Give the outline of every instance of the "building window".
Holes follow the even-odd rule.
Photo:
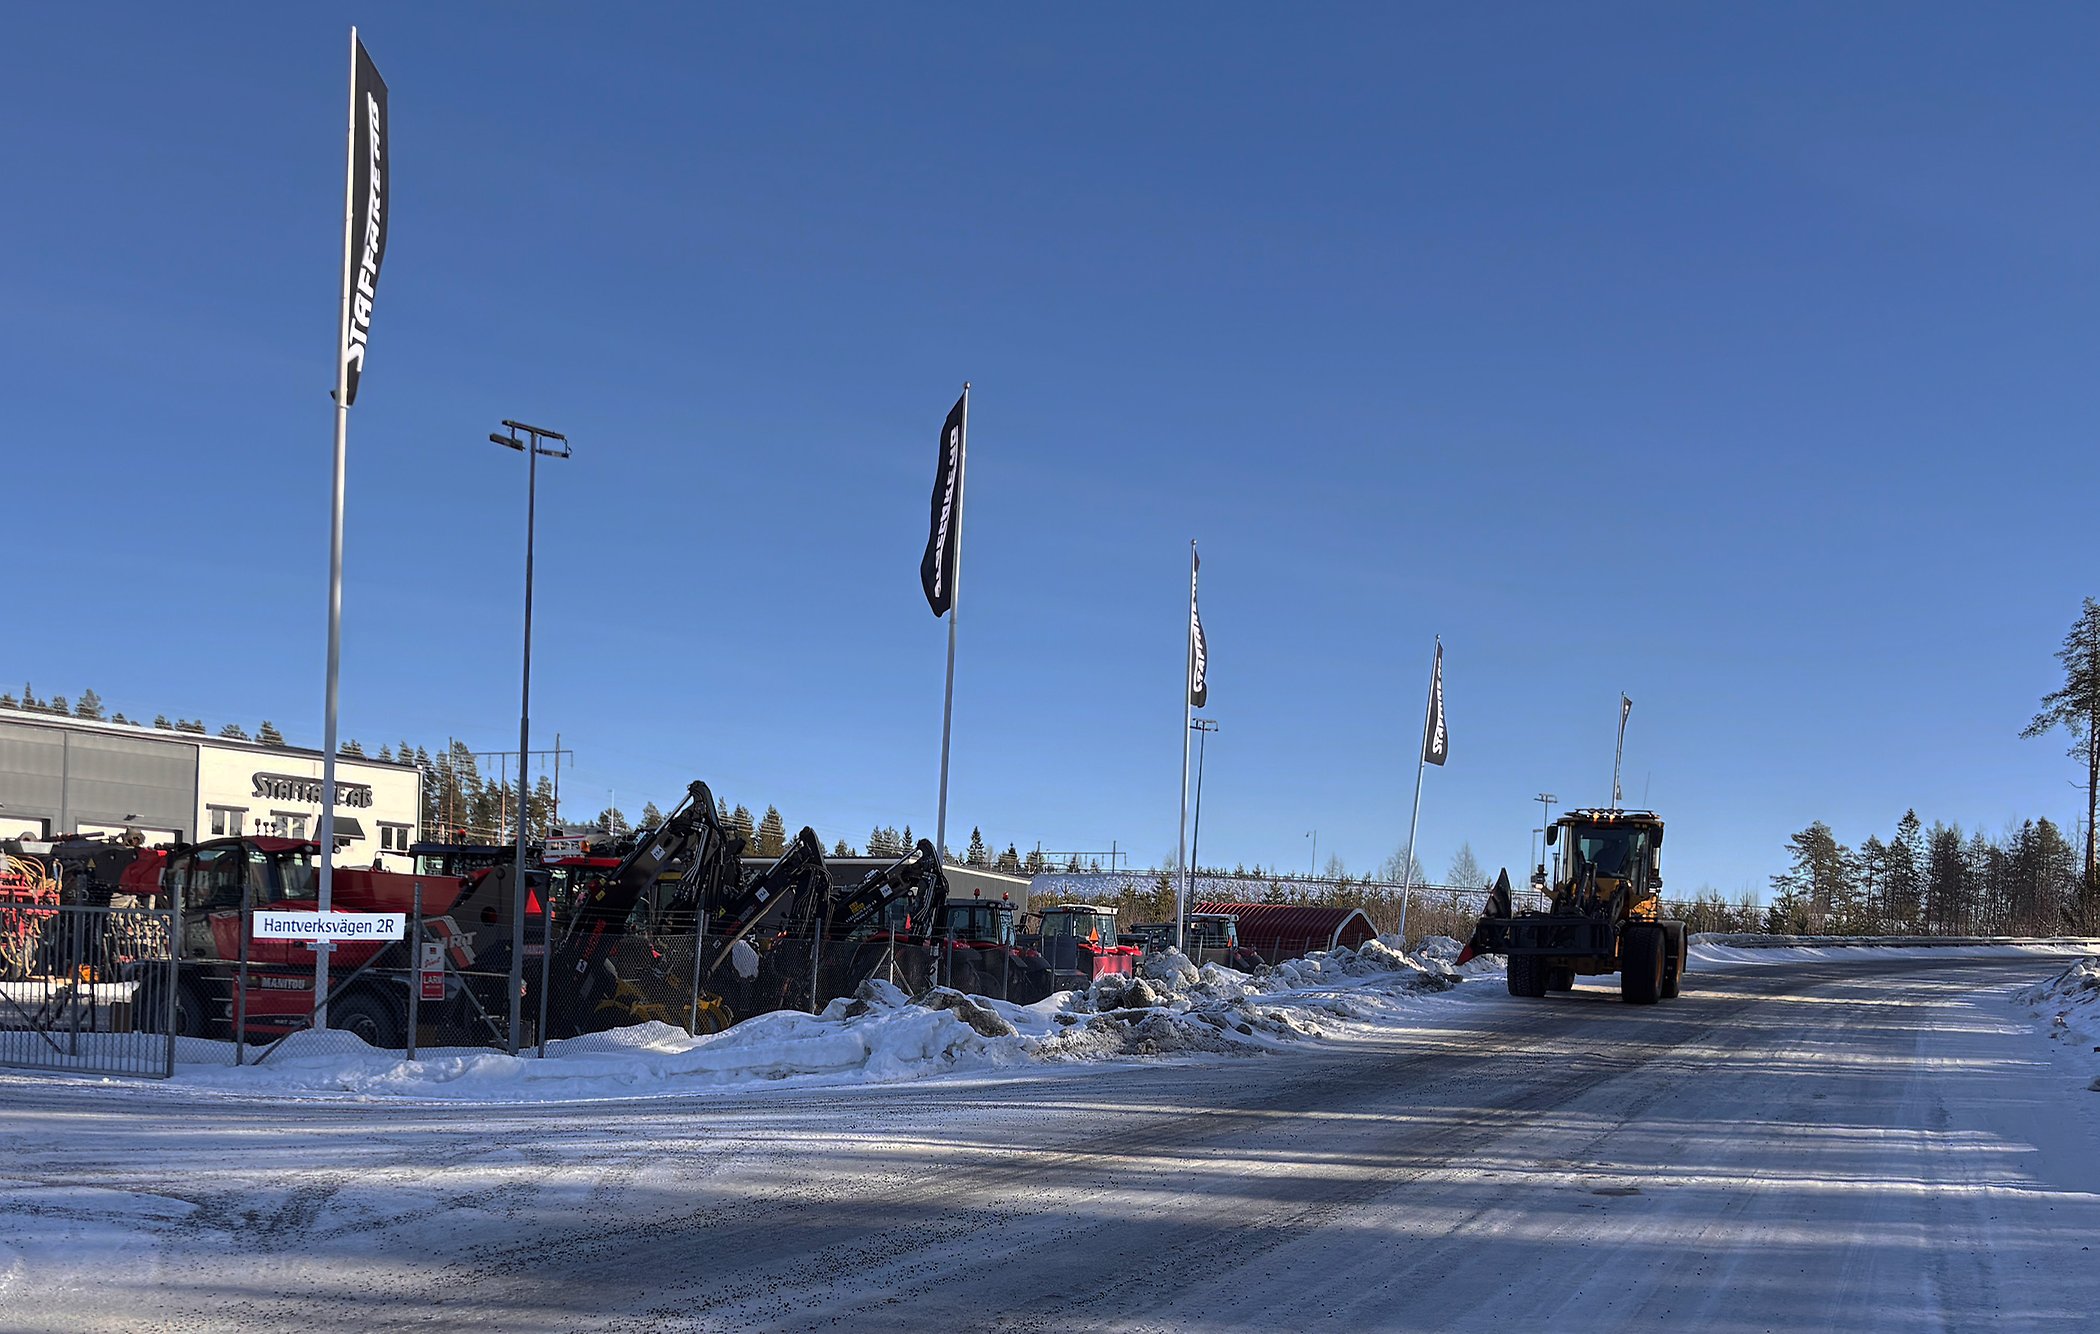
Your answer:
[[[380,833],[380,844],[382,851],[407,853],[410,843],[410,826],[395,824],[381,823],[379,827]]]
[[[271,823],[272,831],[276,836],[302,840],[307,838],[308,816],[304,813],[273,811]]]
[[[215,837],[237,837],[243,833],[245,814],[245,808],[237,808],[214,806],[208,808],[210,833]]]

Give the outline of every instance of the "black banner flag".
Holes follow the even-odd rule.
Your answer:
[[[921,565],[922,588],[933,613],[938,618],[953,608],[955,573],[959,556],[960,506],[964,457],[967,390],[947,416],[941,431],[940,450],[932,493],[929,536]]]
[[[1207,702],[1207,647],[1197,607],[1197,572],[1200,567],[1200,559],[1194,551],[1192,542],[1189,702],[1193,708],[1204,708]]]
[[[1439,640],[1436,647],[1425,731],[1423,758],[1426,763],[1443,766],[1448,756],[1448,740],[1446,727],[1441,666],[1442,648]]]
[[[346,256],[348,308],[343,331],[342,370],[345,387],[344,406],[354,405],[364,367],[374,299],[386,245],[388,217],[391,206],[389,191],[390,141],[388,137],[387,87],[361,42],[354,39],[349,180],[349,225]]]

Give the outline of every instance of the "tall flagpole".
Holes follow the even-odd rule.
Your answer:
[[[1182,689],[1185,708],[1183,735],[1183,753],[1178,860],[1181,864],[1181,875],[1177,889],[1176,949],[1185,953],[1185,934],[1188,895],[1191,889],[1191,873],[1187,863],[1187,825],[1190,721],[1192,717],[1195,662],[1195,607],[1197,563],[1196,542],[1191,539],[1191,613],[1184,631],[1187,637],[1185,667]]]
[[[1403,868],[1403,905],[1399,931],[1403,950],[1406,943],[1406,930],[1414,876],[1416,839],[1429,735],[1435,704],[1434,657],[1433,676],[1429,700],[1425,707],[1425,724],[1423,742],[1417,749],[1418,759],[1417,777],[1405,864]],[[1440,652],[1440,635],[1437,642]]]
[[[947,846],[945,841],[957,625],[959,611],[960,571],[962,560],[962,529],[970,383],[963,385],[961,435],[957,454],[955,488],[955,556],[953,568],[949,573],[949,594],[947,663],[936,840],[939,858],[945,863],[947,857]]]
[[[345,201],[339,328],[335,351],[339,371],[334,398],[334,430],[324,724],[324,748],[319,844],[318,910],[323,913],[331,912],[334,845],[341,603],[348,410],[348,361],[352,292],[352,227],[355,183],[356,75],[357,35],[354,25],[350,33],[348,113],[346,128]],[[314,1028],[325,1028],[332,941],[315,941]]]

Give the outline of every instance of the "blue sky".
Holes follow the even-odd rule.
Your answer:
[[[1213,702],[1202,860],[1305,866],[1312,846],[1369,870],[1405,839],[1432,635],[1445,639],[1452,762],[1428,777],[1419,854],[1434,877],[1466,839],[1486,865],[1523,863],[1542,789],[1575,803],[1606,800],[1618,693],[1634,698],[1624,789],[1670,819],[1672,888],[1762,889],[1788,833],[1820,817],[1853,842],[1916,809],[1970,826],[2083,810],[2061,742],[2019,740],[2092,574],[2100,20],[2084,10],[1935,6],[1071,7],[1067,8],[368,6],[22,11],[10,20],[9,262],[0,272],[15,568],[3,677],[130,711],[278,724],[294,741],[319,741],[346,34],[354,19],[392,88],[396,203],[367,376],[352,418],[342,714],[347,737],[515,746],[523,465],[484,439],[504,416],[566,430],[577,457],[542,470],[534,726],[578,752],[562,786],[570,814],[672,801],[689,779],[858,844],[875,823],[933,827],[945,639],[915,583],[937,427],[964,378],[975,382],[950,823],[996,841],[1166,856],[1175,846],[1187,541],[1201,539]]]

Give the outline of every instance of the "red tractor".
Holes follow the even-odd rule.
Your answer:
[[[1023,935],[1020,943],[1038,950],[1057,988],[1084,988],[1103,975],[1133,975],[1143,952],[1139,945],[1119,945],[1115,909],[1093,904],[1064,904],[1036,913],[1036,931]]]

